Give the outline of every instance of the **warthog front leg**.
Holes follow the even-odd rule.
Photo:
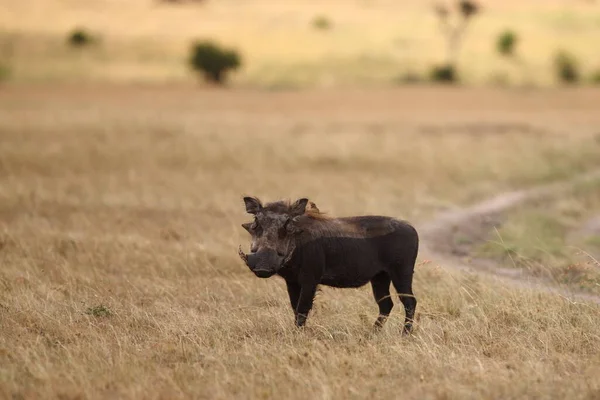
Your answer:
[[[316,293],[317,285],[304,285],[301,289],[298,304],[296,308],[296,326],[300,327],[304,326],[309,313],[312,308],[315,294]]]

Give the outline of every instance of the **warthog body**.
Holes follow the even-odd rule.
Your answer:
[[[415,229],[407,222],[384,216],[360,216],[340,218],[330,218],[321,213],[314,204],[303,198],[292,204],[281,201],[263,205],[257,198],[245,197],[246,212],[255,215],[254,222],[241,225],[250,233],[252,238],[251,253],[245,254],[239,249],[240,257],[258,277],[267,278],[277,274],[285,280],[297,326],[303,326],[312,307],[315,294],[319,284],[340,288],[357,288],[371,282],[374,297],[379,307],[379,316],[375,323],[376,328],[383,326],[394,305],[390,295],[390,282],[395,286],[405,310],[404,333],[410,333],[417,302],[412,290],[413,273],[419,246],[419,238]]]

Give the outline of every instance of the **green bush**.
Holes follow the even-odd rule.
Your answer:
[[[195,71],[202,73],[204,77],[207,81],[221,84],[225,79],[227,71],[238,69],[241,65],[241,59],[238,53],[234,50],[223,48],[213,42],[207,41],[198,41],[193,44],[191,49],[190,64]]]
[[[457,75],[454,66],[450,65],[443,65],[439,66],[434,66],[430,73],[430,79],[435,82],[455,82],[457,79]]]
[[[579,69],[576,59],[572,55],[565,51],[560,51],[556,53],[554,59],[554,63],[555,71],[557,78],[560,82],[567,83],[574,83],[578,81],[580,76]]]
[[[313,27],[319,30],[327,30],[331,28],[331,23],[329,19],[327,17],[323,16],[319,16],[314,19],[312,23]]]
[[[513,31],[507,30],[498,36],[496,44],[497,52],[504,56],[511,56],[514,54],[514,50],[518,39],[517,35]]]
[[[85,30],[80,28],[76,28],[69,34],[67,40],[68,44],[74,47],[83,47],[92,43],[94,40],[93,36]]]

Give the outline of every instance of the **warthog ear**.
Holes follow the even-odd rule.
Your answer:
[[[245,205],[247,213],[254,214],[255,214],[263,208],[261,201],[258,198],[254,197],[249,197],[247,196],[243,198]]]
[[[290,210],[291,208],[291,215],[294,216],[302,215],[306,212],[306,207],[309,201],[307,198],[303,198],[299,199],[291,205]]]
[[[320,213],[320,211],[314,202],[310,201],[309,201],[306,207],[306,211],[308,212],[311,211],[316,213]]]

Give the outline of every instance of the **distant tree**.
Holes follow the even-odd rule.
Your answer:
[[[497,36],[495,42],[495,46],[496,50],[501,57],[509,61],[512,65],[520,70],[524,81],[529,81],[529,74],[525,60],[521,59],[517,53],[516,49],[519,39],[518,34],[509,29],[506,29]],[[506,83],[508,83],[508,76],[506,76]]]
[[[479,8],[476,3],[475,3],[471,1],[460,1],[459,3],[459,7],[462,14],[465,18],[466,18],[470,17],[474,15],[478,12]]]
[[[431,75],[432,79],[451,82],[457,80],[456,65],[458,60],[460,47],[468,24],[472,17],[476,15],[479,11],[479,6],[474,1],[461,0],[456,3],[456,10],[458,14],[458,22],[452,26],[450,19],[451,10],[446,6],[442,4],[438,4],[433,8],[438,17],[442,31],[447,41],[447,55],[446,64],[439,66],[435,66]]]
[[[226,77],[226,73],[230,70],[235,70],[241,66],[241,56],[234,50],[223,48],[216,44],[210,41],[197,41],[192,45],[189,63],[194,70],[201,73],[207,81],[219,84],[223,83]]]

